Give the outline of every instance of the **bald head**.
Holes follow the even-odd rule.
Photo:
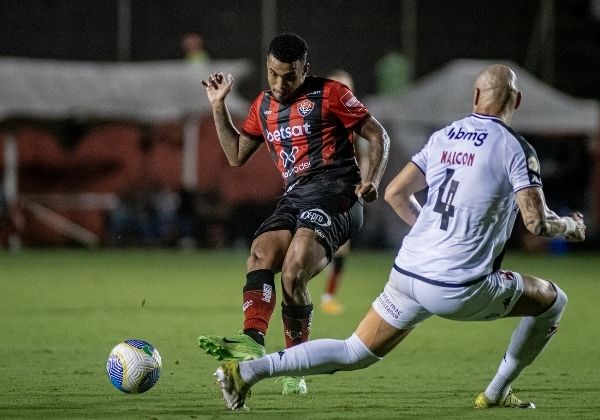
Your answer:
[[[489,66],[480,72],[475,81],[474,88],[474,104],[473,111],[482,114],[497,116],[506,123],[510,123],[513,111],[519,106],[521,98],[521,93],[517,90],[516,83],[516,75],[511,69],[503,65],[497,64]]]

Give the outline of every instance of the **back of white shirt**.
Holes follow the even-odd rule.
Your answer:
[[[422,150],[411,159],[425,175],[429,189],[427,199],[416,223],[405,238],[396,258],[395,265],[404,273],[428,282],[452,285],[462,284],[473,281],[499,268],[499,258],[511,233],[518,211],[515,200],[515,191],[532,186],[540,186],[539,165],[535,151],[526,141],[497,118],[478,114],[472,114],[434,133]]]

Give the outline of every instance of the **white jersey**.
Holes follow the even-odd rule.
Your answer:
[[[519,135],[497,118],[474,113],[434,133],[422,150],[413,157],[412,161],[425,175],[429,189],[427,199],[415,225],[404,239],[395,261],[395,269],[402,273],[429,283],[455,287],[474,283],[498,268],[505,244],[511,233],[518,211],[515,199],[515,192],[526,187],[541,186],[538,160],[534,149]]]

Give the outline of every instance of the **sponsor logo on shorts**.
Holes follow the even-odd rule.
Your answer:
[[[378,296],[378,301],[379,303],[385,311],[389,313],[394,319],[399,319],[402,312],[399,308],[398,309],[387,295],[386,293],[381,293],[379,297]]]
[[[322,209],[314,208],[316,209],[311,209],[303,211],[300,215],[300,219],[309,221],[312,223],[325,227],[331,226],[332,223],[330,218]]]
[[[324,239],[325,238],[325,234],[319,229],[314,229],[315,233],[320,237]]]
[[[509,271],[501,270],[499,270],[499,272],[503,280],[515,280],[515,276],[513,272]]]

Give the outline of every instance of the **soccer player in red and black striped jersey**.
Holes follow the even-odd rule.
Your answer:
[[[230,337],[201,335],[198,340],[201,348],[220,359],[248,359],[265,354],[264,339],[275,304],[275,274],[281,272],[282,316],[287,348],[308,340],[313,309],[307,286],[309,280],[324,269],[339,247],[361,228],[363,215],[363,203],[375,200],[388,157],[390,141],[385,130],[346,86],[333,80],[308,75],[307,43],[296,34],[286,33],[275,37],[269,46],[266,65],[270,89],[260,93],[252,104],[240,132],[233,124],[224,100],[234,84],[232,75],[213,74],[203,82],[212,108],[219,141],[231,166],[241,166],[264,144],[283,178],[285,191],[275,210],[256,231],[247,263],[246,283],[243,289],[244,333]],[[353,132],[369,141],[369,163],[367,173],[361,176],[355,156]],[[284,393],[306,393],[304,378],[287,378],[284,382]]]

